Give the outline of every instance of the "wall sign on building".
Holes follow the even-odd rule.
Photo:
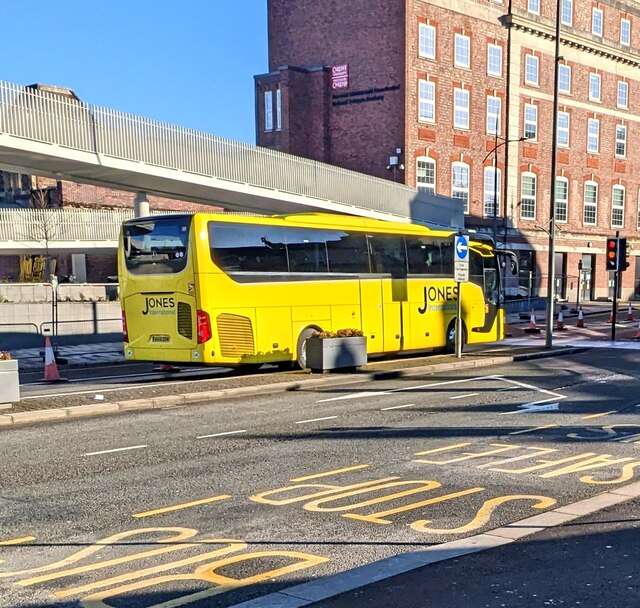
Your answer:
[[[332,68],[332,90],[345,89],[349,87],[349,64],[333,65]]]

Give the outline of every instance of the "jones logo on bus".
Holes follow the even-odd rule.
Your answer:
[[[429,302],[439,301],[440,302],[444,301],[449,302],[453,302],[457,301],[458,295],[458,288],[456,284],[444,287],[425,286],[423,290],[423,296],[424,304],[418,308],[419,314],[425,314],[429,310],[446,310],[447,304],[429,305]]]
[[[174,297],[166,296],[162,297],[156,296],[145,296],[145,302],[144,309],[142,312],[143,315],[154,314],[172,314],[175,306],[175,301]]]

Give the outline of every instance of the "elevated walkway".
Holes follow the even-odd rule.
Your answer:
[[[37,85],[28,88],[0,80],[0,168],[10,172],[26,173],[219,206],[227,210],[265,214],[323,211],[405,222],[418,222],[436,226],[463,227],[464,219],[461,201],[431,195],[396,183],[302,158],[214,136],[209,134],[106,108],[82,103],[71,90]]]

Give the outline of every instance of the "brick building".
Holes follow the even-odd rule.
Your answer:
[[[527,292],[531,283],[534,292],[546,294],[552,178],[551,174],[556,10],[556,0],[352,0],[348,3],[325,0],[268,0],[269,73],[255,76],[257,144],[412,185],[464,200],[468,227],[497,234],[497,241],[516,251],[521,259],[520,295]],[[639,297],[640,261],[640,175],[632,169],[640,154],[640,3],[627,0],[561,0],[556,192],[555,270],[557,295],[570,301],[612,296],[613,275],[604,268],[605,239],[618,231],[630,244],[629,269],[622,274],[620,295],[625,298]]]

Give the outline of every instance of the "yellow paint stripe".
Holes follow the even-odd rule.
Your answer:
[[[185,503],[183,503],[171,506],[138,513],[131,515],[135,518],[142,518],[175,511],[215,502],[232,498],[232,495],[221,495]]]
[[[583,419],[590,419],[597,418],[605,416],[609,414],[617,413],[617,410],[613,410],[611,411],[594,414],[581,417]]]
[[[35,537],[29,536],[26,537],[18,538],[4,541],[0,541],[0,546],[4,546],[17,545],[29,542],[35,540]]]
[[[330,471],[297,478],[290,479],[291,482],[300,482],[312,479],[315,479],[356,470],[367,468],[370,465],[366,464],[344,468]]]
[[[509,435],[515,435],[528,433],[549,428],[557,427],[559,425],[555,424],[550,424],[548,425],[540,426],[513,432],[509,433]]]

